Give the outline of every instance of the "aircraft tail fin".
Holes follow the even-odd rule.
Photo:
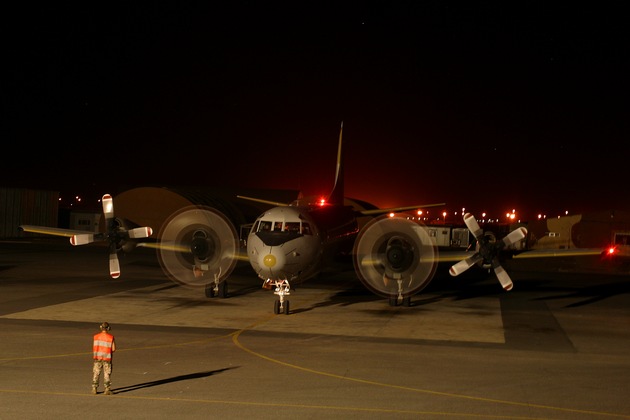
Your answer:
[[[344,205],[344,171],[343,162],[342,145],[342,141],[343,121],[342,121],[340,130],[338,146],[338,151],[336,169],[335,181],[333,189],[331,193],[328,198],[328,202],[331,204],[335,204]]]

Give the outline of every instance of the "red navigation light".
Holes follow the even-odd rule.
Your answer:
[[[610,245],[602,251],[601,256],[602,259],[613,261],[619,257],[620,251],[616,246],[612,245]]]
[[[326,200],[324,198],[320,198],[319,201],[319,206],[324,206],[326,204]]]

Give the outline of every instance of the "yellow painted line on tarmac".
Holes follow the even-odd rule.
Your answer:
[[[246,330],[242,330],[233,334],[232,340],[237,347],[246,352],[252,355],[271,362],[290,368],[318,375],[325,376],[337,379],[371,385],[413,392],[417,393],[428,394],[452,398],[472,400],[487,403],[526,407],[530,409],[535,408],[540,409],[583,414],[615,417],[622,418],[630,418],[630,416],[618,414],[586,410],[566,408],[503,400],[465,395],[410,387],[356,378],[320,371],[281,361],[254,351],[244,346],[239,340],[239,335]],[[455,413],[434,413],[433,414],[452,415]],[[524,417],[518,417],[506,416],[505,418],[526,418]]]
[[[205,343],[229,337],[235,333],[233,332],[228,334],[197,340],[187,342],[171,343],[161,345],[157,345],[117,349],[116,352],[117,353],[141,350],[163,348],[183,346]],[[34,356],[21,357],[0,358],[0,362],[11,361],[33,360],[36,359],[49,359],[80,356],[92,355],[91,351],[87,352],[50,355]]]
[[[520,406],[532,409],[552,410],[560,412],[630,419],[630,416],[612,413],[558,407],[472,396],[404,386],[350,377],[312,369],[284,362],[249,349],[240,342],[239,338],[241,334],[269,321],[278,316],[284,316],[272,314],[259,321],[237,331],[228,334],[187,342],[122,349],[119,351],[131,351],[182,346],[204,343],[230,337],[236,347],[256,357],[296,370],[331,378],[393,389],[452,398],[464,399],[486,403]],[[278,403],[261,403],[242,401],[235,401],[177,398],[168,398],[118,395],[114,398],[160,401],[187,402],[195,403],[243,405],[267,407],[288,407],[310,409],[347,411],[420,415],[451,416],[478,418],[509,419],[536,419],[541,417],[508,416],[451,412],[437,412],[359,407],[349,407],[322,405],[313,405]],[[97,397],[91,394],[25,390],[0,389],[0,393],[15,393],[91,397]],[[0,361],[12,361],[80,356],[91,355],[91,352],[82,352],[55,355],[20,357],[16,358],[2,358]]]
[[[452,416],[473,418],[496,419],[537,419],[533,417],[509,416],[464,413],[454,412],[438,412],[409,410],[338,406],[324,405],[291,404],[285,403],[249,402],[247,401],[219,400],[161,397],[133,396],[126,396],[118,395],[114,392],[112,396],[104,396],[80,393],[68,393],[22,390],[0,389],[0,393],[18,393],[32,395],[50,395],[80,397],[95,398],[120,399],[154,401],[166,402],[210,404],[218,404],[248,406],[292,408],[319,410],[334,410],[348,412],[381,413],[382,414],[405,414],[419,416]]]
[[[141,350],[164,348],[192,345],[214,341],[229,337],[240,332],[249,330],[266,323],[278,316],[274,314],[270,314],[247,326],[237,331],[234,331],[227,334],[196,340],[186,342],[170,343],[159,345],[154,345],[138,347],[130,347],[122,349],[117,349],[116,353]],[[5,358],[0,358],[0,362],[45,359],[50,359],[81,356],[92,355],[91,351],[86,352],[70,353],[50,355],[13,357]],[[312,300],[316,300],[315,296]]]

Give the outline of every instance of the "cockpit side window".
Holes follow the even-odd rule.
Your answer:
[[[273,232],[280,232],[282,231],[282,227],[283,223],[280,221],[276,221],[274,224]]]
[[[309,223],[304,223],[303,221],[302,226],[302,234],[305,235],[312,235],[311,229]]]

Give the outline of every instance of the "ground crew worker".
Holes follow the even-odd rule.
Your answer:
[[[93,366],[92,394],[97,394],[97,393],[101,371],[103,372],[103,382],[105,389],[104,395],[111,395],[111,384],[112,362],[113,354],[116,349],[114,337],[110,332],[110,326],[107,322],[103,322],[99,327],[101,332],[93,336],[93,357],[94,361]]]

